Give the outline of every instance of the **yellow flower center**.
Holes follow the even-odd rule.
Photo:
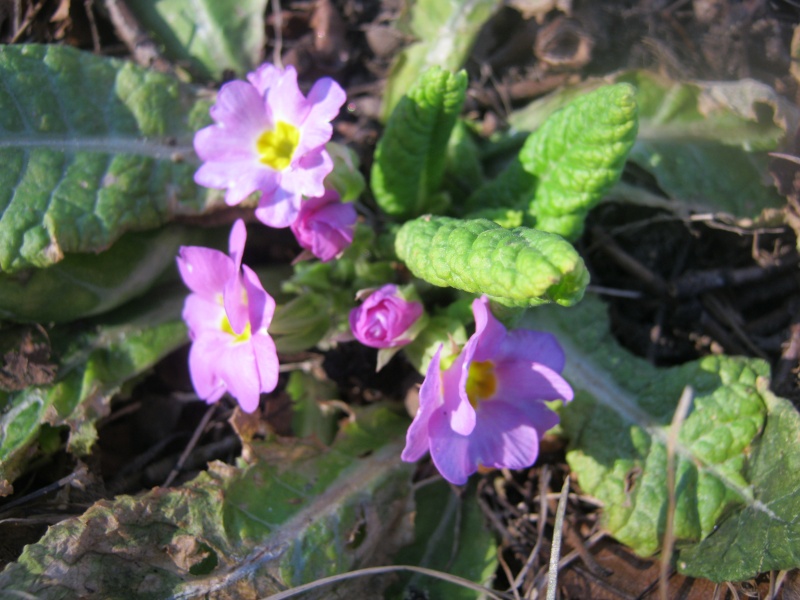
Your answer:
[[[237,343],[248,341],[251,337],[251,326],[249,320],[246,324],[245,328],[241,333],[237,334],[233,329],[226,314],[222,319],[221,328],[222,331],[234,337],[234,342]]]
[[[470,364],[466,386],[466,391],[471,405],[476,409],[480,401],[490,398],[495,394],[497,386],[493,361],[473,362]]]
[[[294,153],[299,142],[300,134],[299,129],[283,121],[278,121],[274,129],[265,131],[259,136],[256,142],[256,147],[260,162],[278,171],[282,171],[290,165]]]

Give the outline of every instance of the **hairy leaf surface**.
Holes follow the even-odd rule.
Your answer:
[[[745,580],[765,570],[795,567],[800,549],[800,528],[796,519],[800,478],[796,468],[800,458],[796,445],[800,420],[786,400],[776,399],[768,390],[769,366],[761,360],[712,355],[678,367],[657,368],[623,350],[610,335],[605,307],[595,298],[587,298],[577,307],[567,310],[542,306],[526,316],[524,325],[556,333],[568,358],[564,374],[576,391],[575,401],[561,412],[563,429],[570,440],[567,459],[583,490],[604,502],[603,524],[615,537],[642,555],[651,555],[659,549],[664,538],[668,498],[666,479],[666,444],[674,411],[686,385],[694,391],[690,412],[681,427],[676,447],[676,507],[674,529],[681,571],[718,580]]]
[[[34,594],[43,600],[84,595],[89,588],[99,597],[112,599],[136,597],[161,598],[263,598],[279,590],[386,560],[406,533],[404,518],[411,509],[409,481],[413,467],[400,461],[402,433],[409,422],[381,408],[360,413],[355,422],[348,423],[330,449],[299,440],[251,443],[252,463],[234,467],[215,461],[210,469],[182,487],[171,489],[158,488],[141,496],[99,501],[84,514],[51,527],[39,543],[27,546],[20,559],[0,574],[0,588]],[[380,597],[380,591],[364,589],[361,580],[342,597]],[[312,597],[330,597],[330,587]]]
[[[468,77],[464,71],[454,74],[439,68],[433,68],[425,72],[401,100],[392,114],[376,150],[371,175],[371,185],[377,203],[384,212],[395,217],[408,218],[443,208],[444,200],[439,191],[446,161],[448,141],[463,104]]]
[[[529,136],[520,152],[519,159],[524,170],[536,178],[535,190],[528,207],[531,225],[540,230],[557,233],[568,239],[576,239],[582,233],[584,220],[589,210],[597,204],[618,180],[637,135],[637,108],[634,88],[628,84],[618,84],[600,88],[573,101],[560,111],[550,116],[541,127]]]
[[[264,15],[268,0],[150,0],[130,3],[128,8],[153,35],[164,49],[165,55],[178,64],[188,63],[189,69],[202,77],[220,79],[226,70],[231,70],[241,78],[258,65],[265,43]]]
[[[193,183],[194,157],[191,142],[194,131],[208,122],[209,100],[202,98],[202,92],[165,75],[118,60],[100,57],[64,46],[0,46],[0,190],[0,271],[11,272],[30,267],[47,267],[70,253],[103,251],[126,231],[159,227],[175,214],[197,214],[221,196],[216,192],[201,189]]]
[[[570,306],[580,300],[590,276],[582,260],[573,246],[557,235],[523,227],[508,230],[487,219],[462,220],[446,217],[424,216],[404,224],[398,232],[395,244],[397,253],[415,275],[435,285],[454,288],[477,294],[486,294],[499,303],[509,306],[529,306],[551,301]]]

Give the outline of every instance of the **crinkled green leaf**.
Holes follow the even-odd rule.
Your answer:
[[[639,107],[639,134],[629,159],[653,175],[661,188],[674,202],[674,211],[722,212],[740,218],[754,218],[765,208],[782,206],[783,201],[775,190],[767,170],[766,157],[759,152],[775,149],[786,136],[797,129],[798,109],[767,85],[753,80],[726,82],[674,81],[648,71],[628,71],[612,77],[612,81],[630,83],[636,87],[636,101]],[[522,130],[534,130],[557,108],[566,104],[578,93],[605,84],[608,80],[593,80],[577,88],[570,88],[534,103],[510,116],[511,125]]]
[[[388,118],[402,97],[423,72],[432,67],[439,67],[454,71],[462,67],[482,25],[502,6],[501,0],[416,0],[407,4],[406,18],[399,24],[400,29],[416,38],[417,42],[407,47],[395,58],[383,98],[382,114],[384,121]]]
[[[800,563],[800,525],[797,517],[800,511],[800,415],[788,400],[774,396],[766,388],[766,381],[759,388],[768,410],[767,422],[763,434],[754,444],[746,468],[745,476],[753,487],[755,500],[759,503],[739,509],[722,521],[714,532],[700,543],[679,551],[677,565],[681,572],[696,577],[704,577],[718,582],[748,580],[763,572],[796,568]]]
[[[446,166],[444,176],[444,185],[451,197],[460,199],[472,193],[472,191],[481,187],[484,182],[483,170],[480,160],[480,151],[478,145],[465,121],[458,119],[451,133],[447,148]]]
[[[387,560],[405,534],[410,502],[410,478],[413,466],[401,462],[399,456],[407,420],[382,409],[360,413],[355,422],[347,424],[330,450],[299,440],[252,444],[254,462],[236,468],[217,462],[191,482],[177,489],[156,489],[139,497],[121,496],[112,501],[99,501],[81,516],[53,525],[39,543],[27,546],[20,559],[0,573],[0,589],[23,591],[43,600],[85,595],[87,590],[101,598],[261,598],[291,586]],[[369,592],[359,588],[375,579],[354,581],[355,589],[339,589],[343,597],[380,597],[380,591]],[[311,597],[331,597],[331,586]]]
[[[489,586],[497,568],[497,542],[486,526],[484,516],[477,501],[474,482],[463,496],[458,496],[446,482],[440,481],[419,488],[415,494],[416,512],[414,522],[414,543],[400,550],[394,563],[420,566],[458,576],[484,586]],[[481,596],[477,592],[443,581],[416,574],[404,582],[405,593],[402,597],[446,598],[450,600],[474,600]]]
[[[261,59],[266,39],[264,17],[267,0],[142,0],[128,4],[129,9],[162,47],[166,57],[204,78],[221,79],[225,70],[231,70],[241,76],[256,67]]]
[[[220,197],[218,192],[201,189],[192,180],[196,167],[191,143],[194,131],[208,122],[209,101],[202,92],[167,76],[120,60],[101,57],[65,46],[0,46],[0,200],[0,271],[11,272],[30,267],[44,267],[56,263],[69,253],[101,251],[127,231],[157,228],[175,214],[197,214]]]
[[[800,484],[798,471],[781,468],[798,461],[793,445],[797,435],[797,418],[787,419],[786,406],[776,402],[768,391],[769,366],[761,360],[712,355],[678,367],[657,368],[625,351],[611,337],[605,308],[591,297],[569,311],[547,307],[531,311],[524,324],[557,334],[568,360],[563,374],[576,390],[576,400],[561,412],[563,429],[570,440],[567,459],[583,491],[598,498],[604,503],[603,524],[615,537],[644,556],[656,552],[663,541],[668,499],[666,483],[666,441],[674,412],[685,385],[694,391],[690,412],[681,427],[676,448],[676,506],[674,532],[678,548],[705,539],[705,565],[714,563],[716,572],[738,573],[735,579],[752,577],[759,569],[788,568],[798,564],[785,559],[796,553],[800,532],[792,511]],[[747,516],[771,530],[752,541],[738,540],[737,560],[749,552],[749,571],[729,562],[726,544],[712,544],[718,527]],[[781,549],[789,539],[793,549]]]
[[[524,170],[536,178],[535,193],[529,201],[529,215],[534,219],[530,224],[538,229],[560,234],[568,239],[576,239],[582,233],[584,220],[590,209],[598,203],[618,180],[637,135],[637,108],[634,88],[627,83],[602,87],[575,100],[546,120],[542,126],[529,136],[519,154],[520,163]]]
[[[487,219],[461,220],[447,217],[425,216],[405,223],[399,230],[395,244],[397,253],[414,275],[438,286],[449,286],[472,293],[489,295],[493,300],[508,306],[531,306],[550,301],[565,305],[574,304],[582,298],[589,276],[582,259],[572,245],[557,235],[523,227],[507,230]]]
[[[285,389],[292,400],[292,433],[299,438],[312,437],[324,444],[329,444],[333,441],[337,428],[337,423],[341,410],[326,402],[339,398],[338,388],[332,381],[318,378],[313,374],[298,370],[291,373]]]
[[[109,249],[98,254],[71,254],[55,265],[42,269],[33,269],[11,274],[0,273],[0,318],[40,322],[66,322],[104,312],[146,292],[157,278],[167,270],[173,269],[179,246],[207,238],[196,231],[180,226],[172,225],[155,231],[126,234]]]
[[[11,492],[10,484],[23,470],[27,462],[36,452],[35,446],[40,426],[44,423],[54,426],[69,426],[68,450],[79,455],[88,454],[97,436],[94,423],[108,413],[110,401],[126,382],[149,368],[163,357],[187,341],[186,328],[180,316],[185,291],[176,287],[170,291],[161,290],[147,301],[110,316],[91,333],[74,333],[54,331],[51,335],[55,351],[61,355],[57,380],[52,386],[33,387],[7,395],[7,401],[0,418],[0,495]]]
[[[377,203],[384,212],[392,216],[405,219],[441,209],[446,202],[439,190],[446,162],[448,141],[464,101],[468,77],[464,71],[454,74],[439,68],[432,68],[425,72],[397,105],[376,148],[371,174],[371,186]]]
[[[467,198],[462,209],[471,218],[477,218],[481,217],[496,220],[495,216],[507,219],[509,215],[517,215],[520,222],[517,226],[522,225],[521,221],[528,212],[529,205],[536,194],[537,182],[537,177],[525,169],[517,155],[500,174],[474,190]]]

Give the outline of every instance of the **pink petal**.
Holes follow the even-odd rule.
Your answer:
[[[401,454],[401,460],[408,462],[417,462],[429,449],[430,445],[428,425],[431,416],[442,404],[440,374],[440,357],[442,349],[440,344],[430,363],[426,375],[419,392],[419,408],[407,432],[405,447]]]
[[[227,391],[226,383],[220,375],[218,368],[226,349],[225,339],[226,335],[219,331],[219,335],[208,333],[194,341],[190,349],[189,358],[189,365],[192,382],[198,397],[210,404],[218,401]]]
[[[469,401],[466,391],[466,384],[474,347],[467,344],[459,356],[443,375],[443,388],[444,403],[443,414],[448,415],[450,426],[456,433],[463,435],[470,435],[476,426],[476,413]]]
[[[341,108],[346,101],[346,93],[338,83],[330,78],[323,78],[315,82],[308,95],[307,102],[311,105],[311,109],[305,121],[331,121],[338,116]]]
[[[266,331],[270,324],[274,314],[276,303],[272,296],[265,291],[258,277],[254,271],[245,265],[243,268],[243,279],[249,311],[248,316],[251,326],[251,332],[255,333],[262,330]]]
[[[276,84],[282,73],[281,69],[269,63],[264,63],[254,72],[248,73],[247,78],[250,83],[256,88],[259,93],[263,96],[268,89]]]
[[[528,421],[523,413],[506,402],[482,402],[479,409],[480,415],[480,424],[469,439],[469,454],[471,463],[490,467],[516,469],[526,468],[533,464],[537,458],[539,446],[539,433]]]
[[[288,191],[279,186],[273,192],[263,194],[255,211],[255,216],[263,223],[274,228],[280,228],[289,227],[298,216],[302,199],[301,194]],[[280,181],[282,184],[286,177],[287,173],[282,173]]]
[[[271,337],[265,333],[256,333],[251,339],[251,344],[259,374],[260,384],[260,391],[263,393],[268,393],[273,391],[277,385],[279,374],[279,363],[275,344]]]
[[[328,153],[323,149],[319,149],[302,156],[292,164],[292,168],[284,172],[281,184],[283,188],[296,194],[301,194],[307,197],[316,197],[325,194],[324,180],[333,168],[333,162]]]
[[[480,362],[493,359],[498,352],[501,344],[506,335],[506,328],[494,317],[489,308],[489,300],[485,295],[474,300],[472,305],[476,326],[476,332],[468,342],[475,345],[473,360]]]
[[[258,158],[255,150],[255,143],[261,129],[254,129],[243,132],[233,132],[218,125],[212,125],[199,130],[194,137],[194,146],[196,154],[204,161],[221,161],[225,162],[250,161]]]
[[[235,80],[223,85],[218,93],[216,104],[211,107],[210,112],[212,119],[225,128],[234,137],[245,136],[252,132],[259,132],[270,127],[271,123],[266,119],[262,96],[254,86],[247,82]]]
[[[225,382],[229,393],[234,397],[245,412],[251,413],[259,406],[261,387],[259,372],[252,344],[248,342],[228,343],[226,350],[218,355],[218,368],[219,375]]]
[[[270,105],[275,121],[282,121],[297,127],[301,126],[308,113],[309,109],[306,99],[300,91],[297,82],[297,74],[295,68],[290,65],[285,68],[283,73],[278,79],[266,92],[266,102]]]
[[[509,331],[503,343],[498,356],[498,361],[510,359],[540,363],[557,372],[561,372],[564,368],[565,358],[563,350],[555,337],[550,333],[521,329]]]
[[[182,317],[189,328],[190,336],[193,340],[203,335],[203,332],[210,330],[217,332],[221,331],[220,327],[225,315],[225,311],[220,301],[216,299],[206,297],[198,294],[191,294],[185,299]]]
[[[495,374],[497,382],[496,398],[511,402],[525,402],[531,400],[557,400],[572,401],[573,393],[571,386],[556,372],[543,364],[514,360],[495,363]]]
[[[450,428],[447,416],[443,414],[442,410],[437,410],[431,416],[428,427],[430,439],[430,454],[435,466],[446,480],[454,484],[459,485],[465,484],[469,476],[477,470],[477,465],[471,462],[469,454],[469,437],[458,434]]]
[[[208,248],[193,246],[181,246],[178,254],[177,263],[180,274],[184,282],[190,290],[205,297],[210,298],[222,293],[226,282],[231,276],[233,272],[233,264],[230,258],[220,251]]]

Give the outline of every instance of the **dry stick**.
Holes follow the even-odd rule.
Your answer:
[[[683,390],[673,417],[667,441],[667,462],[666,467],[668,499],[664,540],[662,546],[662,554],[660,563],[659,592],[662,600],[668,600],[668,579],[671,559],[675,541],[674,528],[674,521],[676,506],[675,448],[678,440],[680,429],[687,416],[693,397],[693,389],[687,385]]]
[[[274,32],[275,36],[273,48],[273,64],[279,68],[282,68],[282,57],[281,59],[283,42],[282,35],[282,27],[283,23],[282,18],[282,13],[280,0],[272,0],[271,4],[274,20]]]
[[[35,491],[18,498],[0,507],[0,515],[13,508],[37,499],[63,487],[69,484],[75,479],[86,474],[85,470],[81,469],[54,482]]]
[[[638,278],[647,289],[652,293],[658,296],[666,296],[668,291],[667,283],[657,274],[653,272],[635,258],[628,253],[609,235],[605,231],[595,225],[591,230],[593,238],[600,244],[600,248],[610,256],[624,270],[630,274]]]
[[[513,583],[515,589],[521,585],[525,577],[532,566],[540,551],[544,536],[548,510],[547,501],[547,493],[551,476],[550,466],[544,465],[539,477],[539,507],[537,540],[524,566]],[[530,597],[530,592],[536,587],[532,585],[528,592],[525,597]]]
[[[460,577],[426,568],[406,565],[399,565],[395,566],[389,566],[365,568],[350,572],[327,577],[268,596],[261,600],[284,600],[298,595],[333,583],[337,583],[345,580],[369,575],[390,573],[401,571],[410,571],[442,580],[479,592],[497,600],[506,600],[507,596]]]
[[[195,430],[192,437],[170,473],[162,486],[168,488],[180,472],[189,456],[209,422],[217,406],[216,402],[208,408],[201,421]]]
[[[10,45],[16,43],[23,34],[28,28],[46,3],[43,1],[38,4],[32,6],[29,13],[23,21],[15,28],[15,32],[10,41]]]
[[[162,57],[155,44],[146,31],[140,24],[123,0],[103,0],[115,31],[119,37],[128,48],[137,64],[147,67],[152,67],[162,72],[173,73],[173,69],[167,60]]]
[[[84,10],[87,16],[89,23],[93,46],[93,51],[96,55],[101,53],[101,46],[99,33],[95,17],[93,10],[94,0],[84,0]]]
[[[557,508],[554,526],[554,532],[549,564],[548,581],[546,596],[546,600],[555,600],[557,595],[557,586],[560,554],[562,538],[562,532],[568,497],[570,479],[569,474],[565,480],[562,488],[561,495]]]

